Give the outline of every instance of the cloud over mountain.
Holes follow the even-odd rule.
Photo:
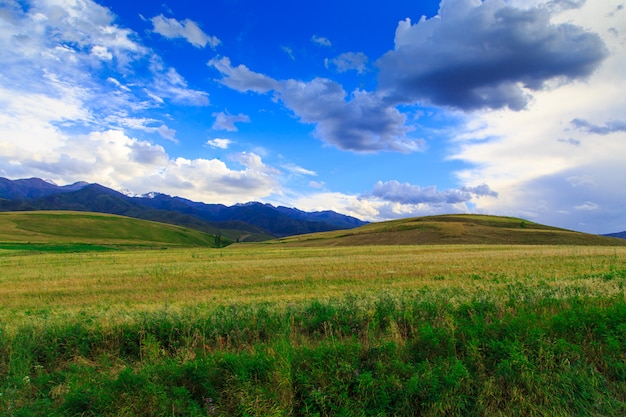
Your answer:
[[[404,204],[455,204],[469,202],[472,198],[489,196],[490,197],[498,197],[497,193],[493,191],[485,184],[473,187],[462,187],[455,189],[451,189],[440,191],[434,186],[423,187],[407,183],[403,183],[394,180],[384,182],[380,181],[375,184],[371,195],[386,201]]]

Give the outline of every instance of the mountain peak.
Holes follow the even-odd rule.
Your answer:
[[[96,183],[79,182],[61,187],[49,184],[40,179],[24,180],[11,180],[0,178],[0,199],[14,200],[0,204],[0,210],[73,210],[111,213],[181,225],[202,230],[212,229],[221,232],[228,229],[235,230],[234,238],[243,240],[253,235],[259,236],[253,238],[259,240],[275,237],[352,228],[366,223],[354,218],[330,211],[322,213],[308,213],[297,209],[277,208],[270,204],[252,201],[231,206],[196,202],[156,192],[137,194],[128,190],[116,191]]]

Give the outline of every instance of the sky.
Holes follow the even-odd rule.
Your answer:
[[[447,213],[474,213],[504,215],[590,233],[626,231],[626,13],[624,0],[503,0],[291,1],[214,0],[210,1],[30,0],[0,0],[0,176],[12,179],[38,177],[63,185],[82,180],[137,194],[155,191],[207,203],[235,204],[256,201],[311,211],[333,210],[369,221]]]

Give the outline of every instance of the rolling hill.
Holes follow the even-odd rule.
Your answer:
[[[46,250],[50,248],[90,247],[95,245],[99,248],[120,246],[153,247],[218,247],[231,243],[228,239],[212,235],[195,230],[178,226],[108,214],[64,211],[34,211],[30,212],[8,212],[0,213],[0,249],[13,249]]]
[[[374,223],[348,230],[318,233],[287,237],[273,240],[267,243],[300,246],[339,246],[362,245],[404,245],[413,244],[426,245],[449,244],[505,244],[552,245],[581,245],[626,246],[626,240],[583,233],[542,225],[518,218],[468,214],[466,215],[445,215],[421,217]]]

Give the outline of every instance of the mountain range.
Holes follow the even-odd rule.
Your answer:
[[[128,195],[95,183],[79,182],[69,185],[61,186],[36,178],[12,180],[0,177],[0,211],[65,210],[98,212],[122,215],[135,218],[183,226],[214,234],[223,235],[235,241],[261,241],[275,238],[308,233],[354,228],[368,223],[356,218],[331,211],[306,212],[297,209],[254,202],[229,206],[221,204],[207,204],[155,192],[144,195]]]

